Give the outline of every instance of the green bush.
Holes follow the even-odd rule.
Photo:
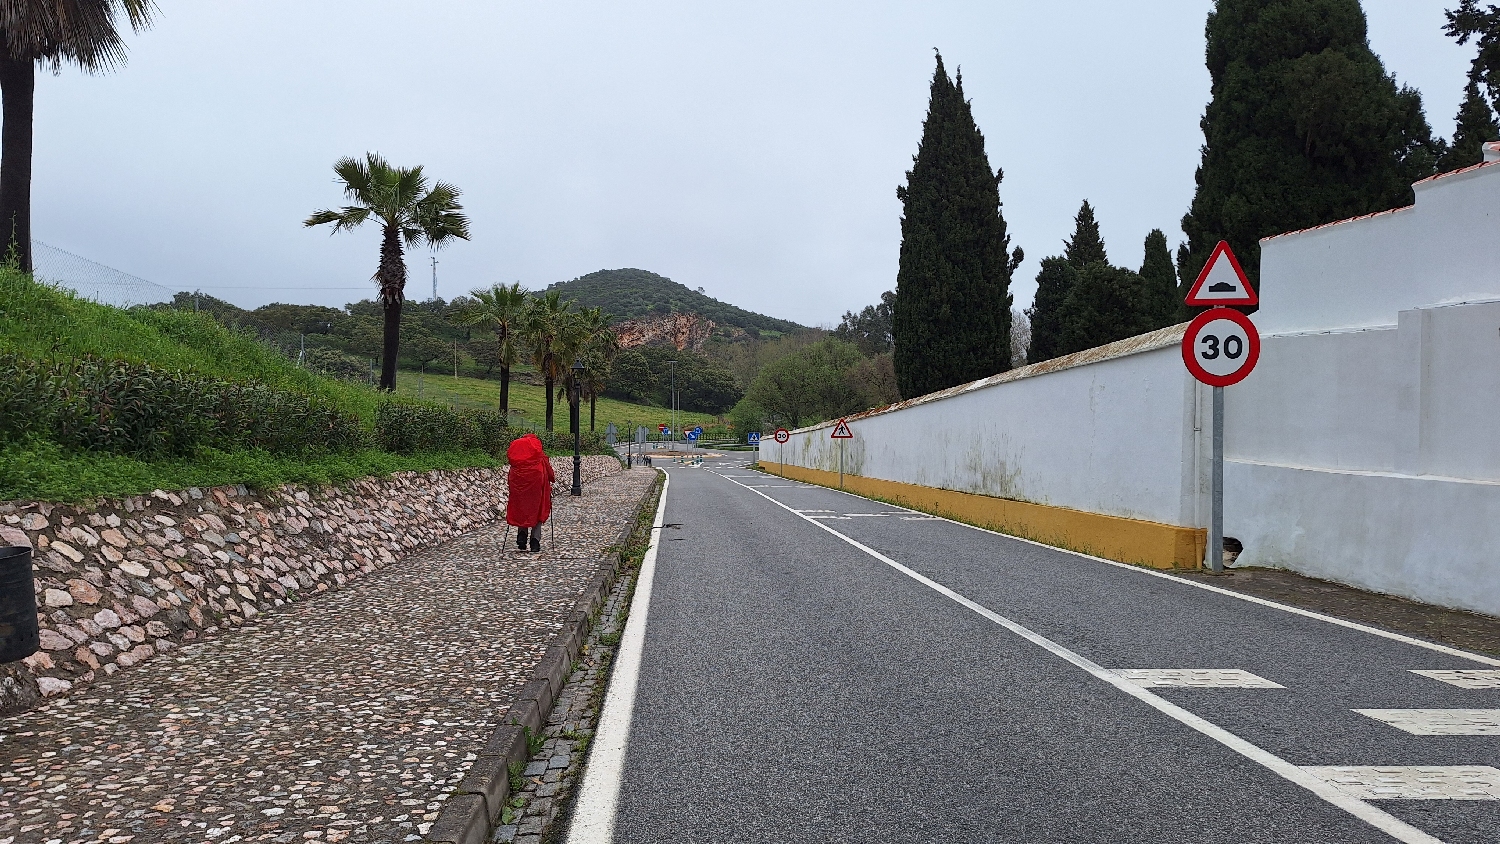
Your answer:
[[[0,444],[34,438],[56,443],[66,449],[153,458],[186,456],[201,448],[258,449],[274,454],[337,453],[366,447],[367,439],[356,416],[346,413],[324,398],[253,383],[238,383],[155,368],[146,364],[89,357],[65,361],[41,361],[0,353],[0,370],[11,375],[0,383]]]
[[[494,411],[459,411],[432,404],[392,401],[379,406],[376,417],[376,441],[381,449],[400,454],[462,450],[481,451],[503,458],[512,440],[529,432],[524,429],[508,427],[502,415]],[[571,454],[573,450],[573,436],[565,431],[537,431],[545,451],[552,456]],[[582,452],[590,454],[612,453],[599,432],[583,432],[580,438]]]

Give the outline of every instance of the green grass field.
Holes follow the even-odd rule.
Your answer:
[[[397,377],[397,395],[433,401],[460,409],[498,409],[499,381],[428,373],[424,375],[403,370]],[[638,425],[654,429],[661,424],[670,424],[671,414],[669,409],[634,404],[602,397],[596,404],[596,429],[602,431],[613,421],[623,437]],[[517,383],[513,379],[510,390],[510,406],[516,424],[539,429],[543,427],[545,416],[545,396],[543,387]],[[706,428],[716,423],[715,417],[708,414],[678,411],[679,420],[684,430],[699,424]],[[556,430],[567,430],[567,403],[557,401],[554,408]],[[588,406],[586,401],[582,408],[581,423],[585,431],[588,427]]]

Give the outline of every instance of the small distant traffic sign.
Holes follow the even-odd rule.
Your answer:
[[[661,424],[657,427],[659,432],[664,434],[667,430],[667,424]]]
[[[1220,241],[1186,297],[1186,305],[1193,307],[1246,306],[1258,304],[1258,298],[1227,241]]]
[[[835,426],[831,434],[831,439],[846,439],[853,438],[852,433],[845,419],[840,419]]]
[[[701,425],[694,427],[693,431],[696,435],[701,436],[704,430]]]
[[[1213,308],[1202,313],[1190,323],[1182,342],[1181,351],[1184,362],[1193,376],[1201,382],[1216,387],[1226,387],[1237,383],[1249,375],[1258,361],[1260,350],[1260,336],[1249,316],[1231,308]]]
[[[691,430],[685,433],[685,438],[691,441],[695,441],[699,438],[701,431],[696,429],[695,430]]]
[[[758,445],[760,442],[761,436],[760,432],[747,432],[747,443],[750,445]]]
[[[778,428],[773,435],[776,442],[783,444],[789,441],[790,434],[788,430],[783,428]]]

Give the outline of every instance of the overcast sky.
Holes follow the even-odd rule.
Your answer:
[[[1163,227],[1174,247],[1191,197],[1209,81],[1203,62],[1206,0],[830,2],[472,2],[160,0],[155,27],[130,39],[130,63],[112,75],[87,77],[72,69],[38,79],[33,198],[37,239],[175,289],[200,289],[249,308],[274,301],[338,305],[369,296],[380,236],[374,227],[334,236],[300,226],[309,212],[342,202],[330,167],[337,158],[373,150],[460,186],[474,237],[438,252],[439,294],[448,299],[477,286],[516,280],[533,289],[603,268],[650,269],[733,304],[807,324],[832,324],[895,285],[901,207],[895,194],[919,142],[936,46],[962,76],[993,165],[1006,171],[1000,193],[1013,241],[1028,255],[1013,287],[1018,307],[1030,303],[1038,260],[1059,251],[1082,198],[1095,204],[1113,263],[1138,267],[1145,233]],[[1442,35],[1444,0],[1365,0],[1372,46],[1400,81],[1421,89],[1434,130],[1449,136],[1472,52]],[[431,295],[430,252],[409,254],[414,299]]]

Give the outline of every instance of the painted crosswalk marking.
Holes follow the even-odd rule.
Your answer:
[[[1500,800],[1500,768],[1476,766],[1304,766],[1303,770],[1324,781],[1351,797],[1364,800],[1394,799],[1447,800]]]
[[[1500,735],[1500,709],[1354,709],[1355,712],[1383,722],[1413,735],[1442,736]]]
[[[1286,688],[1281,685],[1242,669],[1117,669],[1114,673],[1136,685],[1147,688],[1170,687],[1199,688]]]
[[[1492,669],[1465,669],[1463,670],[1411,670],[1412,673],[1430,678],[1456,687],[1470,689],[1500,689],[1500,670]]]

